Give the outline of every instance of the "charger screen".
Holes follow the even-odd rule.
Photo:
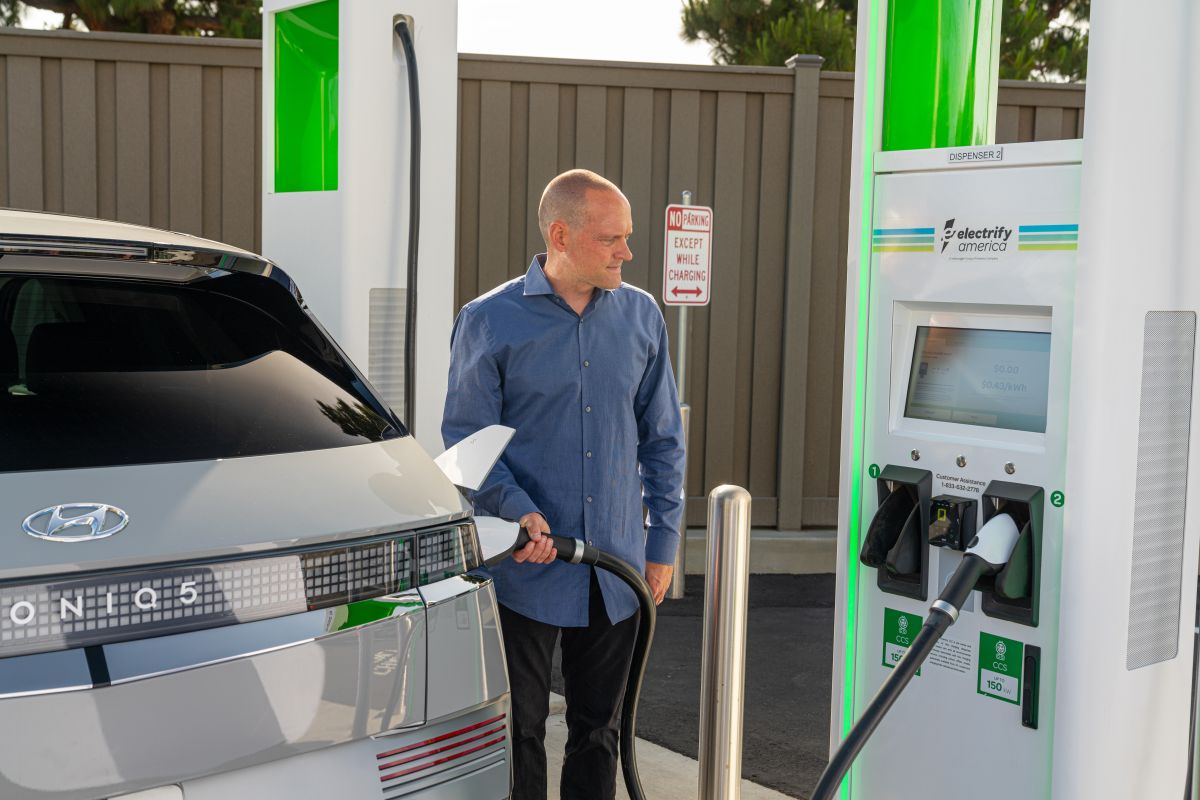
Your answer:
[[[1044,433],[1046,429],[1051,335],[1047,332],[955,328],[920,326],[917,331],[905,409],[906,417],[1014,430]]]

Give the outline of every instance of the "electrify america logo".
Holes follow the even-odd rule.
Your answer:
[[[942,246],[940,252],[944,255],[949,247],[954,246],[952,252],[967,255],[1007,252],[1010,240],[1014,232],[1013,228],[1002,225],[983,227],[957,226],[955,217],[945,221],[941,237]]]

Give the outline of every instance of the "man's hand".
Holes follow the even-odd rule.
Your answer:
[[[534,563],[548,563],[556,559],[557,552],[549,535],[551,531],[548,524],[542,515],[534,511],[522,517],[519,521],[519,525],[527,531],[531,541],[521,549],[513,553],[513,560],[519,563],[527,562]]]
[[[646,562],[645,578],[654,596],[655,604],[661,604],[670,585],[673,573],[673,564],[661,564],[650,562]]]

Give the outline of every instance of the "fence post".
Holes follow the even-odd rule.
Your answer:
[[[740,798],[747,605],[751,511],[751,495],[742,487],[722,484],[709,494],[702,665],[699,755],[699,800],[736,800]]]
[[[786,63],[795,73],[793,101],[788,203],[782,375],[778,457],[778,529],[801,529],[804,494],[805,432],[812,263],[812,223],[814,214],[820,70],[823,60],[818,56],[795,55]]]

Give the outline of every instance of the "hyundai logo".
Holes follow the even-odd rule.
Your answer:
[[[30,536],[51,541],[70,542],[84,541],[109,537],[124,529],[129,521],[128,514],[120,508],[102,503],[72,503],[48,507],[31,514],[23,521],[22,528]]]

